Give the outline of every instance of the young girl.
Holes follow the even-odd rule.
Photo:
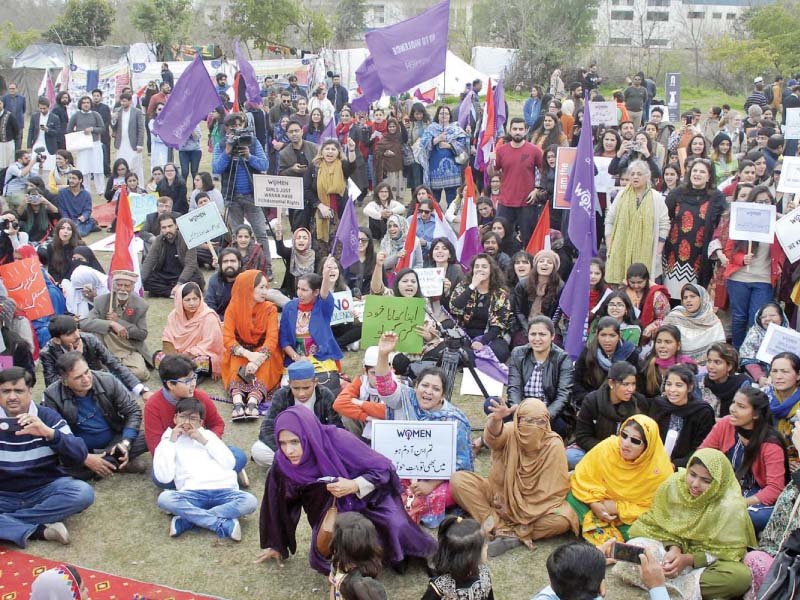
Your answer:
[[[381,571],[382,550],[375,526],[370,520],[356,512],[345,512],[337,515],[331,543],[331,571],[329,576],[331,600],[347,600],[364,597],[358,593],[359,588],[380,586],[377,588],[383,591],[383,586],[375,580]]]
[[[438,549],[433,558],[433,567],[436,574],[429,582],[422,600],[437,600],[442,598],[452,600],[467,598],[474,600],[494,600],[490,571],[486,563],[487,558],[485,537],[479,524],[474,519],[453,516],[449,516],[440,524],[438,536]]]
[[[622,290],[608,294],[598,308],[595,314],[595,319],[592,323],[589,334],[589,341],[593,338],[596,333],[596,324],[602,317],[610,316],[616,319],[620,325],[622,339],[638,346],[641,338],[641,328],[635,314],[633,305],[627,295]]]
[[[609,287],[605,281],[605,264],[603,260],[599,258],[592,258],[590,264],[589,277],[590,275],[590,298],[589,307],[593,314],[599,306],[600,302],[604,297]]]

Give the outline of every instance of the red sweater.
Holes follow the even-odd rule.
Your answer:
[[[729,239],[724,248],[724,252],[729,261],[723,276],[727,279],[734,273],[746,267],[744,260],[746,253],[743,249],[737,250],[736,247],[737,241]],[[770,276],[773,287],[777,285],[779,279],[782,272],[786,257],[776,237],[775,242],[770,245]],[[746,242],[741,243],[746,244]]]
[[[175,406],[165,399],[163,388],[153,394],[146,403],[144,409],[144,426],[146,442],[149,452],[153,454],[167,428],[174,426]],[[205,418],[203,426],[221,438],[223,434],[225,425],[209,395],[200,389],[195,389],[194,397],[201,401],[205,408]]]
[[[761,503],[768,506],[774,505],[786,484],[785,456],[784,450],[779,444],[772,442],[767,442],[762,444],[759,455],[752,465],[752,472],[757,484],[761,489],[757,496]],[[735,428],[730,422],[730,417],[726,416],[717,422],[699,448],[711,448],[716,449],[726,454],[736,443],[736,435]]]

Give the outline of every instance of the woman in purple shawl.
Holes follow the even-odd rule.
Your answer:
[[[425,533],[408,517],[401,503],[401,485],[391,461],[368,448],[351,433],[333,426],[322,425],[311,411],[304,407],[291,407],[277,417],[275,427],[279,448],[273,466],[268,474],[260,514],[260,544],[263,551],[257,562],[263,562],[274,558],[279,563],[297,550],[296,529],[303,508],[313,529],[308,559],[313,568],[326,575],[330,572],[330,562],[316,551],[316,537],[325,513],[335,500],[339,512],[356,511],[369,519],[375,526],[381,538],[385,561],[395,565],[402,563],[407,556],[427,557],[435,551],[436,541]],[[337,477],[335,482],[326,484],[318,481],[321,477]]]

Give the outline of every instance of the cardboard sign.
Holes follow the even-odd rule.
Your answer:
[[[218,207],[212,202],[178,217],[176,223],[189,249],[194,248],[227,233],[228,229],[221,217]]]
[[[784,139],[800,139],[800,108],[788,108],[786,111],[786,123],[784,127]]]
[[[756,359],[764,363],[769,364],[776,355],[782,352],[791,352],[795,354],[800,354],[800,332],[771,323],[768,327],[764,338],[756,355]]]
[[[614,126],[614,127],[618,125],[618,118],[616,102],[612,101],[605,101],[601,102],[590,102],[591,118],[593,125]]]
[[[800,157],[784,157],[783,167],[776,191],[788,193],[800,193]]]
[[[134,227],[138,227],[145,223],[146,216],[157,211],[157,194],[153,193],[145,194],[133,193],[128,195]]]
[[[344,290],[346,291],[336,292],[333,293],[334,301],[334,309],[330,323],[331,326],[354,322],[354,317],[352,311],[353,301],[353,297],[350,290]]]
[[[571,205],[566,195],[571,171],[577,156],[577,148],[569,147],[559,147],[556,159],[556,175],[553,208],[558,209],[569,209]]]
[[[667,105],[669,116],[669,121],[676,123],[680,120],[681,73],[667,73],[665,83],[665,91],[667,99]]]
[[[445,269],[432,267],[434,268],[422,268],[414,269],[418,276],[421,294],[426,297],[440,297],[443,293],[443,289]]]
[[[746,202],[732,202],[731,207],[730,232],[729,237],[733,240],[741,240],[768,243],[774,243],[776,219],[776,206]]]
[[[65,135],[66,150],[70,152],[77,152],[93,148],[94,144],[93,135],[87,135],[82,131],[76,131]]]
[[[800,260],[800,206],[777,221],[775,230],[776,236],[786,255],[789,262],[793,263]]]
[[[254,201],[256,206],[269,207],[275,207],[281,209],[300,209],[304,208],[303,177],[296,177],[280,176],[257,174],[253,175]]]
[[[393,421],[381,420],[372,422],[372,449],[392,461],[399,477],[403,479],[449,479],[456,468],[457,423],[453,421]]]
[[[605,157],[594,157],[594,161],[597,171],[595,178],[595,189],[596,193],[607,193],[615,184],[615,177],[608,172],[608,168],[613,158]]]
[[[422,298],[413,298],[370,295],[366,297],[362,330],[361,347],[366,348],[370,346],[377,345],[380,337],[385,331],[393,331],[398,334],[398,341],[396,351],[406,353],[417,354],[421,352],[423,347],[423,339],[417,332],[417,328],[424,323],[426,299]]]
[[[24,313],[28,319],[32,320],[53,315],[54,309],[41,269],[41,264],[37,256],[26,259],[15,261],[0,267],[0,277],[5,285],[9,297],[16,302],[18,310]]]

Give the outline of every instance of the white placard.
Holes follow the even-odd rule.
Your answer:
[[[393,421],[381,420],[372,422],[372,449],[389,459],[394,465],[400,479],[448,479],[456,469],[457,423],[453,421]]]
[[[786,111],[786,123],[784,129],[784,139],[800,139],[800,108],[788,108]]]
[[[90,149],[94,146],[94,142],[93,135],[87,135],[82,131],[76,131],[65,135],[66,150],[70,152],[75,152]]]
[[[795,354],[800,354],[800,332],[771,323],[770,323],[758,351],[756,355],[756,359],[767,364],[771,363],[774,356],[782,352],[791,352]]]
[[[334,309],[330,323],[331,326],[347,323],[352,323],[354,319],[352,311],[353,303],[353,297],[350,290],[344,290],[346,291],[336,292],[333,293],[334,303]]]
[[[789,261],[793,263],[800,260],[800,208],[799,206],[776,222],[776,236],[784,251]]]
[[[475,379],[472,375],[470,369],[464,369],[461,382],[460,395],[466,395],[484,397]],[[476,369],[476,372],[480,378],[489,396],[501,397],[503,393],[503,383]]]
[[[227,233],[228,229],[224,222],[217,206],[212,202],[178,217],[176,223],[188,248],[192,249]]]
[[[255,206],[268,207],[276,207],[280,209],[300,209],[304,208],[303,178],[299,177],[279,176],[259,174],[253,175],[254,199]]]
[[[615,101],[604,101],[602,102],[590,102],[591,120],[593,125],[616,126],[618,125],[618,120],[617,107]]]
[[[421,294],[425,297],[440,297],[443,293],[443,289],[445,269],[432,267],[433,268],[420,268],[414,269],[418,276]]]
[[[731,213],[729,238],[733,240],[741,240],[768,243],[773,243],[775,234],[776,212],[775,206],[748,202],[732,202],[731,207]]]
[[[615,186],[615,177],[609,173],[608,168],[613,158],[605,157],[594,157],[594,161],[597,171],[595,178],[595,183],[596,193],[607,193],[611,188]]]
[[[783,165],[780,178],[778,184],[777,191],[788,193],[800,193],[800,157],[784,157],[783,161]]]

